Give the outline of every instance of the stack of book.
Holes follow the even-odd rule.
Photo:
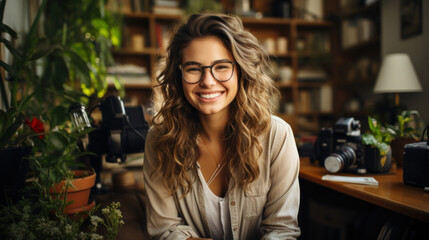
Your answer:
[[[111,83],[113,82],[113,78],[118,78],[125,84],[148,84],[151,82],[150,77],[147,71],[147,69],[148,68],[130,64],[125,64],[123,65],[118,65],[112,66],[107,69],[108,74],[107,79],[108,82]]]
[[[179,6],[179,2],[176,0],[154,0],[154,4],[152,8],[152,12],[156,14],[179,15],[183,15],[183,11]]]

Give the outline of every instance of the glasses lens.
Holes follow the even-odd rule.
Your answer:
[[[219,81],[225,81],[229,80],[232,76],[233,72],[233,64],[229,62],[221,62],[213,65],[212,69],[212,73],[214,78]]]
[[[229,62],[221,62],[213,64],[210,68],[212,76],[218,81],[222,81],[221,82],[230,80],[233,74],[233,63]],[[181,68],[182,69],[182,73],[185,81],[189,83],[196,83],[200,81],[202,77],[203,71],[204,68],[208,68],[210,66],[202,66],[194,64],[189,64],[191,65],[186,65]]]
[[[203,71],[201,67],[197,65],[186,65],[188,66],[184,66],[182,69],[183,76],[185,80],[186,81],[190,83],[196,83],[201,79],[202,71]]]

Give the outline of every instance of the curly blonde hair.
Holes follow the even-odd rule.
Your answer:
[[[202,129],[196,109],[189,104],[184,96],[181,71],[178,67],[181,63],[183,51],[194,39],[209,36],[214,36],[222,40],[225,46],[232,54],[237,64],[238,78],[238,92],[229,109],[230,120],[225,130],[225,143],[227,147],[224,158],[228,160],[228,175],[234,177],[234,182],[244,189],[259,176],[259,169],[257,160],[262,151],[262,147],[257,137],[267,132],[270,126],[272,111],[270,101],[270,97],[278,92],[272,79],[266,74],[270,67],[268,55],[257,39],[249,32],[244,29],[241,19],[233,15],[207,14],[195,14],[189,17],[187,22],[180,26],[172,38],[166,52],[160,73],[157,77],[158,84],[154,89],[154,103],[159,102],[159,108],[153,120],[153,127],[157,134],[152,144],[155,150],[158,165],[156,170],[163,176],[163,184],[172,194],[179,187],[183,187],[186,193],[189,192],[197,172],[196,164],[200,154],[197,142],[197,137]]]

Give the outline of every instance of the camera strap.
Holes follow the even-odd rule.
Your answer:
[[[421,139],[421,141],[425,141],[425,134],[426,132],[426,137],[427,141],[426,139],[426,144],[429,145],[429,125],[427,125],[423,131]]]

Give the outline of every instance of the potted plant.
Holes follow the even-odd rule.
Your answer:
[[[26,80],[34,77],[32,65],[35,61],[49,53],[50,49],[41,47],[40,43],[35,36],[36,28],[41,16],[41,11],[39,11],[36,16],[25,41],[23,43],[21,47],[17,48],[7,38],[3,37],[0,40],[9,51],[13,57],[13,62],[9,64],[0,59],[0,66],[4,71],[0,76],[0,93],[1,97],[0,114],[0,160],[1,177],[0,181],[1,189],[1,203],[19,198],[18,191],[23,187],[26,174],[28,170],[28,161],[26,157],[31,155],[33,143],[31,139],[37,136],[43,138],[44,129],[40,128],[41,122],[38,118],[33,117],[31,121],[26,117],[25,111],[33,97],[33,91],[23,86]],[[2,22],[6,4],[6,1],[1,1],[0,6],[0,35],[9,35],[11,39],[17,39],[19,35],[11,28]],[[45,2],[40,6],[43,9]],[[6,76],[9,81],[6,82]]]
[[[60,207],[59,211],[66,213],[82,211],[86,208],[89,208],[95,204],[88,201],[91,189],[95,183],[95,172],[91,170],[89,165],[85,165],[81,159],[91,153],[83,152],[78,143],[83,136],[89,133],[92,129],[88,128],[81,131],[77,131],[68,127],[61,126],[61,128],[46,134],[44,141],[35,145],[36,154],[30,157],[32,165],[33,173],[37,178],[36,186],[44,197],[50,196],[55,199],[60,199],[64,202]]]
[[[389,171],[391,167],[391,163],[392,153],[390,146],[392,140],[392,136],[388,129],[382,126],[380,122],[374,118],[369,117],[368,118],[369,133],[362,134],[362,142],[365,146],[365,164],[367,169],[372,172],[377,172],[384,173]]]
[[[29,31],[22,40],[20,45],[16,46],[10,41],[2,37],[0,41],[4,44],[12,57],[12,61],[8,62],[0,60],[0,66],[4,71],[0,80],[0,155],[3,150],[8,151],[7,156],[2,156],[0,164],[7,163],[6,159],[13,164],[14,169],[22,169],[23,174],[19,174],[12,171],[4,170],[14,176],[25,175],[27,162],[24,156],[37,151],[32,147],[44,131],[34,132],[30,124],[25,124],[26,120],[31,123],[36,122],[40,125],[45,125],[48,131],[67,121],[68,107],[72,102],[78,102],[89,105],[91,100],[101,97],[106,93],[107,85],[105,78],[107,65],[114,63],[110,51],[111,45],[119,45],[119,22],[117,17],[104,11],[104,1],[94,0],[87,1],[81,0],[69,0],[65,1],[43,0],[38,9]],[[0,24],[0,30],[2,35],[8,34],[12,39],[20,38],[12,28],[4,24]],[[2,23],[7,0],[0,1],[0,19]],[[10,157],[10,150],[17,152],[13,154],[24,160],[24,164]],[[43,24],[44,33],[36,31]],[[36,60],[40,68],[36,72]],[[18,185],[23,185],[23,178]]]
[[[69,127],[68,106],[73,102],[89,104],[91,99],[102,97],[106,92],[108,84],[105,80],[106,68],[113,60],[110,51],[111,45],[119,44],[119,28],[117,24],[112,27],[112,17],[104,9],[104,1],[94,0],[70,0],[64,1],[42,0],[29,31],[18,47],[2,37],[0,40],[11,53],[12,61],[8,62],[0,60],[0,67],[5,71],[0,80],[1,102],[0,109],[0,149],[8,149],[17,146],[31,146],[31,171],[30,175],[39,194],[21,196],[26,200],[30,199],[29,204],[48,200],[54,202],[41,211],[62,214],[68,204],[67,197],[68,193],[61,192],[64,189],[74,189],[76,176],[72,171],[82,167],[76,160],[86,154],[79,150],[78,140],[83,134],[87,134],[91,129],[76,133]],[[18,34],[5,24],[0,24],[1,34],[8,34],[13,38],[18,38]],[[50,190],[63,180],[67,180],[61,189],[59,197],[52,197]],[[2,0],[0,4],[0,18],[2,21],[7,0]],[[14,202],[7,202],[6,207],[14,208]],[[30,206],[35,211],[40,210],[40,206]],[[43,22],[43,33],[37,31]],[[36,72],[36,60],[39,67]],[[64,221],[60,217],[57,221]],[[0,162],[4,162],[3,157]]]
[[[404,146],[407,144],[417,142],[419,138],[417,137],[420,121],[420,117],[418,111],[414,110],[406,110],[401,112],[401,114],[397,115],[397,121],[395,125],[388,126],[392,133],[394,138],[391,143],[392,151],[392,155],[393,159],[398,167],[403,167],[403,162]]]

